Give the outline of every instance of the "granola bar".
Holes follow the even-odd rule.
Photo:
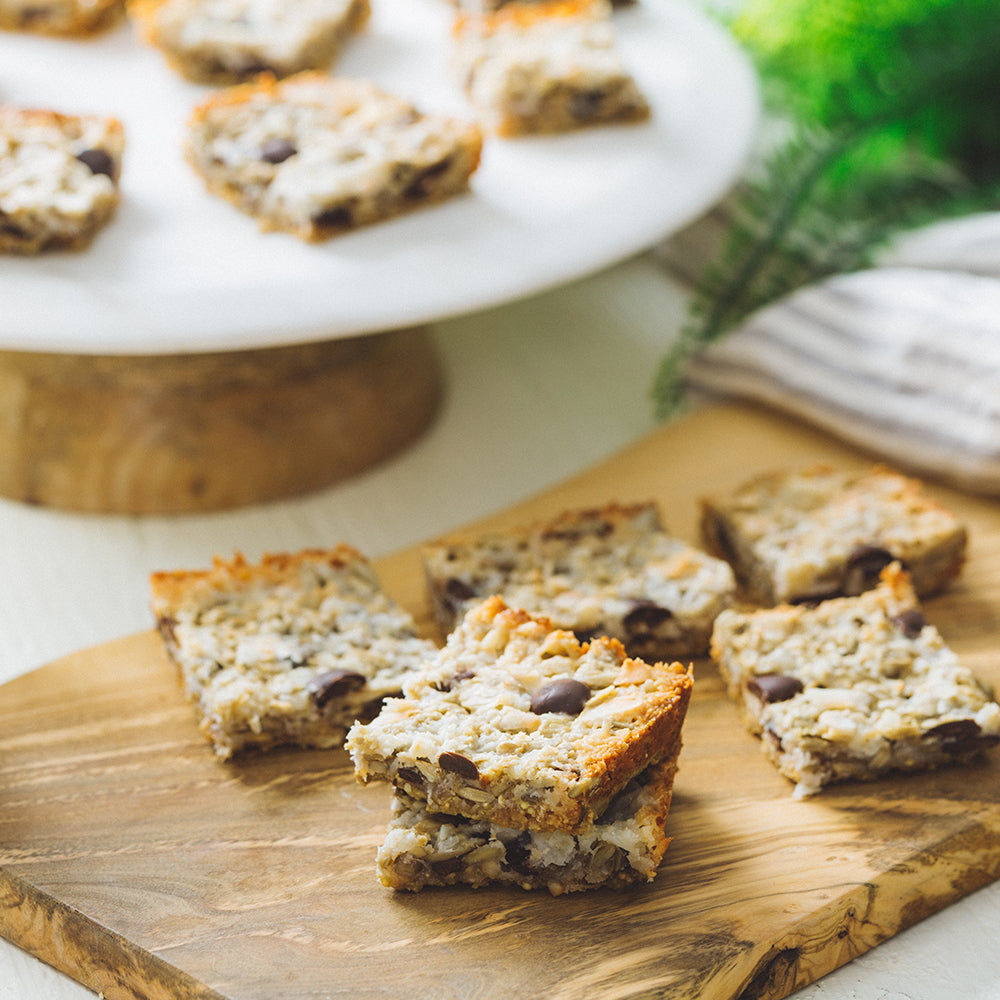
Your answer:
[[[216,92],[196,108],[189,122],[185,150],[189,162],[211,191],[257,219],[260,229],[285,231],[308,241],[322,240],[464,192],[479,162],[483,137],[477,127],[454,118],[419,112],[413,105],[366,82],[306,71],[279,81],[265,73],[255,81]]]
[[[749,598],[765,605],[857,594],[877,583],[880,571],[892,561],[903,563],[918,594],[924,597],[942,589],[960,573],[966,558],[967,530],[948,509],[926,495],[920,482],[880,466],[856,475],[819,464],[799,472],[775,472],[753,479],[725,497],[702,500],[702,534],[708,550],[730,561]]]
[[[875,779],[891,771],[909,771],[969,760],[1000,741],[1000,705],[946,644],[937,629],[925,619],[907,573],[895,562],[882,572],[879,586],[858,596],[830,599],[814,607],[787,605],[744,613],[729,609],[716,620],[711,653],[726,680],[729,693],[741,706],[748,727],[761,737],[762,748],[781,773],[796,783],[796,796],[811,795],[832,782]]]
[[[125,142],[123,125],[117,119],[93,115],[69,115],[54,111],[0,107],[0,253],[28,255],[61,250],[77,251],[86,248],[114,214],[120,200],[119,179]]]
[[[524,889],[546,889],[553,895],[602,887],[619,888],[652,881],[670,841],[664,829],[670,805],[676,767],[676,753],[638,774],[610,803],[607,809],[593,824],[575,835],[556,830],[546,832],[497,827],[490,823],[430,812],[425,802],[398,791],[394,794],[392,820],[377,856],[377,873],[382,884],[398,890],[418,891],[426,886],[467,885],[476,888],[490,884],[517,886]]]
[[[650,664],[627,657],[619,641],[602,637],[582,645],[573,634],[492,597],[470,610],[433,662],[403,685],[403,698],[388,699],[373,722],[354,725],[346,741],[360,782],[389,781],[410,796],[426,801],[431,810],[521,829],[581,831],[599,817],[611,799],[641,770],[669,754],[679,738],[692,687],[691,673],[680,664]]]
[[[620,57],[610,4],[605,0],[552,0],[548,2],[518,2],[514,0],[493,11],[458,16],[454,27],[456,71],[468,97],[489,128],[502,137],[526,133],[553,133],[613,122],[636,122],[649,118],[650,106]]]
[[[736,585],[729,565],[667,534],[654,503],[638,503],[568,511],[546,521],[509,531],[436,542],[423,547],[422,557],[435,614],[443,631],[450,631],[467,609],[487,596],[498,593],[510,605],[549,618],[555,626],[575,632],[582,641],[602,634],[621,640],[629,654],[647,660],[666,660],[706,654],[714,618],[731,600]]]
[[[340,745],[354,720],[372,716],[387,696],[399,693],[404,678],[437,652],[431,641],[417,637],[411,616],[383,591],[368,561],[355,550],[343,544],[331,550],[304,550],[298,553],[265,555],[259,564],[249,564],[241,554],[229,561],[216,558],[211,570],[158,572],[151,576],[152,608],[167,649],[196,708],[201,730],[221,760],[247,748],[267,749],[286,744],[322,748]]]

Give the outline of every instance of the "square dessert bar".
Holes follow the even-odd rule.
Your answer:
[[[310,242],[321,240],[463,193],[479,163],[483,138],[477,126],[448,116],[422,113],[415,106],[364,81],[333,77],[319,72],[302,72],[279,81],[264,73],[253,82],[237,85],[211,95],[195,109],[187,126],[185,156],[210,191],[256,219],[262,231],[285,231]]]
[[[294,3],[278,3],[268,0],[128,0],[128,15],[141,29],[146,41],[160,49],[174,68],[190,81],[212,84],[226,84],[246,81],[265,71],[280,77],[307,70],[327,70],[349,37],[359,32],[370,18],[370,0],[298,0]]]
[[[505,532],[495,532],[465,539],[443,540],[423,547],[422,556],[435,614],[444,632],[450,630],[470,606],[495,593],[508,604],[549,618],[555,626],[575,632],[581,640],[604,634],[621,640],[629,654],[648,660],[666,660],[706,654],[714,618],[730,601],[736,586],[730,565],[666,534],[654,503],[638,503],[564,512],[553,519]]]
[[[547,2],[518,2],[514,0],[494,11],[458,16],[454,27],[456,68],[470,102],[483,116],[485,125],[499,135],[510,136],[525,133],[552,133],[612,122],[633,122],[648,119],[651,108],[619,55],[611,5],[605,0],[551,0]]]
[[[671,839],[664,834],[676,769],[676,754],[646,768],[612,799],[606,811],[591,825],[577,834],[512,829],[494,826],[489,823],[431,812],[423,801],[396,791],[387,835],[376,856],[379,881],[389,888],[417,891],[426,886],[468,885],[475,888],[490,884],[511,885],[527,889],[547,889],[553,895],[601,887],[620,888],[652,880]]]
[[[353,727],[346,741],[360,782],[389,781],[413,798],[426,801],[430,810],[484,821],[502,827],[578,833],[590,825],[627,783],[647,766],[670,756],[678,743],[693,684],[690,672],[678,663],[653,665],[627,657],[618,640],[600,638],[582,645],[573,634],[492,597],[468,612],[433,662],[404,683],[403,697],[386,700],[376,719]]]
[[[201,730],[222,760],[246,748],[266,749],[285,744],[320,748],[340,745],[354,720],[373,715],[385,697],[400,692],[403,678],[435,654],[436,646],[416,635],[412,617],[383,591],[368,561],[348,545],[329,550],[304,550],[298,553],[265,555],[260,563],[252,565],[239,555],[229,562],[217,558],[210,570],[158,572],[151,576],[152,608],[165,645],[197,710]]]
[[[106,29],[120,20],[124,10],[123,0],[0,0],[0,30],[10,30],[71,37],[86,35]]]
[[[123,125],[115,118],[86,115],[68,115],[49,110],[0,107],[0,253],[30,255],[48,251],[84,249],[115,212],[120,201],[119,180],[125,141]]]
[[[746,613],[729,610],[720,615],[713,634],[712,653],[728,686],[729,694],[740,703],[749,729],[761,736],[763,750],[785,776],[796,782],[795,795],[806,796],[835,781],[875,779],[891,771],[908,771],[967,761],[1000,741],[1000,705],[946,644],[937,630],[925,620],[907,573],[894,563],[883,571],[879,586],[858,596],[831,599],[816,606],[788,605]]]
[[[925,494],[920,482],[880,466],[857,475],[818,465],[799,472],[775,472],[749,481],[727,497],[702,500],[702,536],[708,550],[730,561],[749,599],[765,605],[855,595],[877,583],[881,569],[896,560],[905,567],[919,596],[926,596],[942,589],[960,573],[966,558],[967,531],[949,510]]]

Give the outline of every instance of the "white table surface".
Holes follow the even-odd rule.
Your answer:
[[[0,683],[77,650],[151,627],[146,578],[153,569],[197,566],[238,549],[249,555],[348,540],[374,558],[503,508],[589,466],[654,428],[649,384],[670,332],[684,312],[684,296],[647,257],[639,257],[571,286],[472,316],[441,322],[436,329],[449,389],[440,418],[415,447],[356,479],[303,498],[237,511],[171,518],[75,515],[0,501]],[[933,916],[796,994],[796,1000],[977,1000],[1000,997],[1000,886],[999,882]],[[94,994],[0,939],[0,1000],[84,1000]]]

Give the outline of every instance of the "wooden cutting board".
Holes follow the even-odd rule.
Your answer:
[[[373,859],[388,817],[389,789],[356,785],[345,752],[284,752],[221,765],[202,741],[152,630],[65,658],[0,688],[0,933],[108,998],[275,1000],[547,997],[553,1000],[782,997],[1000,875],[1000,754],[969,767],[844,787],[799,802],[741,726],[710,663],[699,661],[669,829],[674,839],[654,884],[623,892],[597,891],[558,897],[515,890],[434,890],[398,895],[378,884]],[[697,498],[767,468],[828,459],[854,468],[870,459],[758,409],[721,405],[665,427],[604,464],[485,523],[510,524],[579,504],[656,498],[676,533],[694,539]],[[971,558],[962,582],[925,606],[929,617],[971,666],[993,684],[1000,682],[1000,513],[996,504],[931,487],[971,525]],[[385,584],[430,629],[417,555],[409,550],[377,564]]]

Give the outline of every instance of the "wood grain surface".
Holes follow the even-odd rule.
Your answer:
[[[508,889],[450,889],[396,894],[376,882],[373,858],[388,819],[389,790],[357,785],[345,752],[282,752],[220,765],[200,737],[155,633],[150,631],[69,657],[0,687],[0,933],[111,1000],[123,998],[261,1000],[538,997],[593,1000],[782,997],[1000,875],[1000,768],[996,754],[972,766],[840,787],[800,802],[743,729],[710,663],[695,663],[696,683],[668,831],[674,839],[654,883],[629,891],[596,891],[559,897]],[[667,426],[600,466],[487,522],[509,524],[583,503],[655,498],[675,533],[694,539],[697,498],[765,469],[826,459],[854,468],[871,459],[761,410],[721,405]],[[925,605],[928,616],[967,662],[992,684],[1000,683],[1000,518],[996,504],[929,486],[971,526],[971,557],[962,581]],[[417,554],[411,549],[377,563],[385,585],[431,630]]]
[[[112,356],[0,351],[0,495],[60,509],[133,514],[167,514],[212,511],[293,496],[330,485],[369,468],[413,442],[436,415],[444,391],[439,359],[427,328],[419,327],[353,338],[259,349],[182,355]]]

